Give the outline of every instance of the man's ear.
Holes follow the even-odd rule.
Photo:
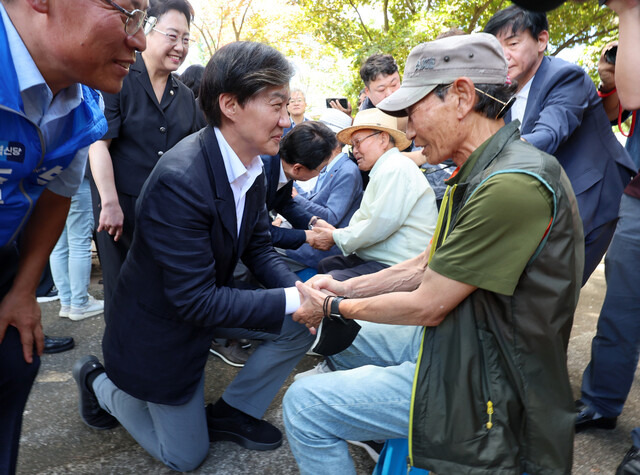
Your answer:
[[[459,121],[463,119],[472,111],[476,101],[475,87],[473,83],[469,78],[462,77],[455,80],[449,93],[452,93],[456,95],[457,105],[457,113]]]
[[[235,95],[228,93],[221,93],[218,99],[220,109],[222,114],[230,120],[234,122],[237,113],[240,106]]]
[[[544,31],[540,32],[537,39],[538,43],[538,53],[544,53],[546,50],[548,45],[549,39],[549,34],[547,30],[542,30]]]
[[[33,9],[39,13],[45,13],[45,14],[49,12],[49,1],[47,0],[26,0],[29,6]]]

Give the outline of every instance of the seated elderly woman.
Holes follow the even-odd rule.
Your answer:
[[[410,140],[397,128],[397,119],[374,108],[361,111],[356,115],[353,125],[342,130],[337,136],[340,141],[351,145],[360,171],[370,171],[370,181],[364,193],[360,207],[354,214],[346,228],[338,229],[324,223],[312,229],[318,234],[316,248],[329,249],[334,243],[344,255],[331,256],[319,262],[318,270],[322,273],[329,273],[339,280],[375,272],[421,254],[425,242],[429,242],[435,229],[437,217],[437,211],[434,192],[413,161],[399,152],[410,145]]]

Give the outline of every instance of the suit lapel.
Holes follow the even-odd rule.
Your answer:
[[[534,77],[529,93],[526,107],[521,127],[521,133],[524,134],[531,132],[539,115],[540,111],[539,112],[541,93],[541,89],[545,81],[547,71],[550,59],[545,56],[542,61]]]
[[[237,220],[235,210],[235,203],[222,157],[217,139],[214,131],[212,127],[208,126],[203,132],[203,137],[205,152],[205,159],[208,163],[214,183],[213,190],[215,200],[223,205],[218,207],[218,212],[225,228],[232,238],[235,248],[237,244]]]

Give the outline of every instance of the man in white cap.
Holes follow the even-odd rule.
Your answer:
[[[490,473],[571,473],[574,411],[566,364],[566,348],[579,291],[584,257],[582,229],[574,194],[558,160],[520,140],[517,124],[505,125],[502,117],[510,105],[514,89],[506,83],[508,66],[498,41],[486,33],[446,38],[416,46],[407,59],[403,86],[377,106],[387,113],[408,116],[408,138],[415,140],[429,163],[438,163],[452,156],[459,170],[449,181],[434,237],[421,256],[379,272],[341,282],[320,275],[307,284],[298,283],[303,301],[293,318],[315,329],[323,318],[336,320],[355,319],[363,326],[351,347],[329,359],[334,371],[301,379],[290,387],[283,401],[284,421],[289,443],[303,474],[356,473],[344,440],[409,438],[409,464],[441,473],[485,474]]]

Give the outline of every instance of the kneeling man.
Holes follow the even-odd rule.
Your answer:
[[[283,442],[280,430],[260,418],[290,372],[314,340],[305,327],[285,315],[296,309],[300,298],[294,286],[296,279],[272,247],[265,204],[265,186],[259,154],[277,154],[283,131],[290,123],[286,110],[292,67],[280,52],[261,43],[235,42],[217,51],[206,67],[202,81],[200,99],[209,126],[181,141],[162,157],[147,180],[137,201],[136,229],[130,251],[120,273],[112,304],[107,312],[103,348],[105,369],[93,355],[80,359],[72,369],[80,391],[82,419],[92,428],[106,429],[121,423],[146,451],[176,471],[193,470],[205,459],[210,440],[231,440],[253,450],[275,449]],[[204,410],[204,370],[214,332],[223,328],[261,329],[263,339],[272,339],[257,349],[218,402]],[[233,286],[233,271],[240,257],[266,289],[241,290]]]
[[[284,399],[284,418],[288,439],[302,473],[355,474],[345,440],[409,438],[410,464],[440,473],[571,473],[574,411],[566,363],[566,349],[580,287],[584,256],[582,227],[575,198],[566,174],[555,158],[520,140],[516,123],[505,125],[502,118],[509,106],[514,87],[506,85],[508,67],[499,42],[486,33],[446,38],[417,46],[408,57],[402,87],[377,106],[389,114],[408,116],[407,136],[421,146],[428,163],[437,164],[452,156],[459,169],[449,181],[432,244],[418,257],[379,272],[339,282],[327,276],[316,276],[309,285],[298,283],[304,302],[293,318],[317,328],[326,311],[329,319],[356,319],[364,325],[350,348],[329,359],[334,371],[301,379],[292,384]]]

